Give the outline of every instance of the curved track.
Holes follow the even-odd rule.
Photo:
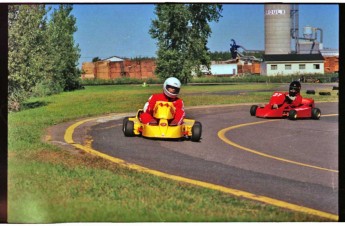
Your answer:
[[[337,215],[338,209],[338,103],[318,103],[317,107],[321,109],[323,115],[320,120],[300,120],[292,121],[285,119],[271,120],[251,117],[249,113],[250,105],[187,109],[187,118],[195,119],[201,122],[203,127],[202,141],[196,143],[189,141],[152,140],[141,137],[124,137],[122,130],[122,119],[106,121],[92,126],[88,133],[92,138],[92,148],[105,154],[151,169],[166,173],[248,192],[259,196],[263,196]]]

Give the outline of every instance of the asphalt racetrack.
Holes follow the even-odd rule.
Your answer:
[[[260,196],[268,197],[301,206],[337,215],[338,209],[338,103],[317,103],[317,107],[321,110],[322,114],[320,120],[307,119],[294,121],[286,119],[264,119],[251,116],[249,112],[250,105],[242,105],[217,107],[191,108],[186,108],[186,118],[194,119],[202,123],[202,137],[201,142],[161,140],[148,139],[143,137],[124,137],[122,130],[122,119],[110,120],[94,125],[88,130],[88,134],[92,139],[92,148],[100,152],[138,165],[169,174],[231,188],[251,193]]]

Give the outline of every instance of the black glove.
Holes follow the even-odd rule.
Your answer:
[[[288,97],[290,96],[285,96],[285,101],[289,104],[293,103],[292,102],[292,100]]]

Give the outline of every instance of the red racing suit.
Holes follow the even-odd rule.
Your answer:
[[[183,120],[185,116],[184,105],[183,100],[178,98],[174,98],[174,99],[168,97],[163,93],[159,93],[161,94],[153,94],[148,100],[148,106],[146,110],[146,111],[141,114],[140,115],[140,119],[142,123],[147,124],[151,122],[154,119],[152,115],[153,115],[153,110],[155,105],[157,101],[161,101],[172,102],[175,108],[175,115],[173,120],[172,121],[176,123],[174,124],[181,125],[183,122]]]
[[[276,105],[275,109],[281,106],[286,102],[288,104],[292,107],[297,107],[301,105],[302,101],[302,97],[298,92],[295,97],[295,98],[289,96],[289,92],[281,93],[283,92],[275,92],[272,96],[270,100],[270,104],[273,106]]]
[[[302,97],[298,92],[296,95],[294,100],[291,99],[288,92],[285,94],[286,98],[286,102],[292,106],[293,107],[297,107],[301,105],[302,103]]]

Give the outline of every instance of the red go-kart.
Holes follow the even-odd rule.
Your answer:
[[[321,112],[319,108],[315,108],[315,104],[313,99],[309,98],[302,98],[302,102],[300,106],[294,107],[286,101],[286,93],[280,92],[275,92],[270,99],[269,103],[263,106],[254,105],[250,107],[250,112],[251,116],[254,116],[262,118],[286,118],[293,120],[301,118],[305,118],[318,119],[321,117]]]

